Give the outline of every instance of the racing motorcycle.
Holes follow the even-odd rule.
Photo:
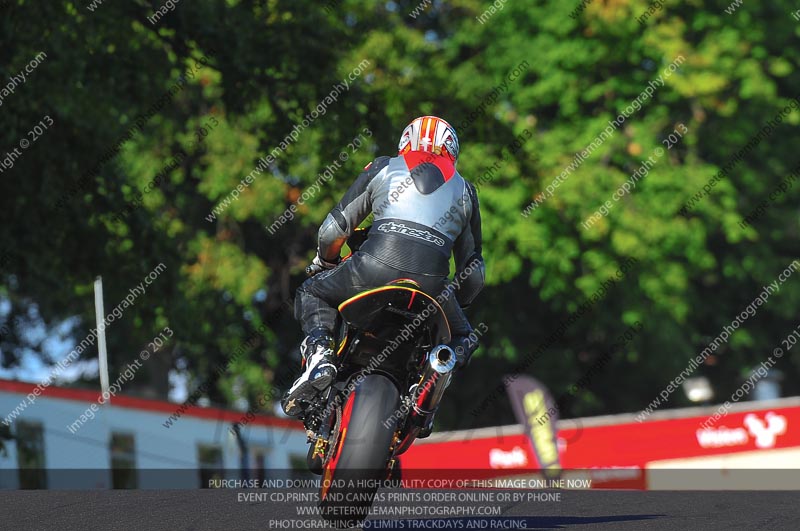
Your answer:
[[[400,279],[383,286],[360,293],[340,304],[338,308],[341,319],[337,341],[338,373],[333,385],[308,403],[301,418],[310,444],[307,459],[309,469],[320,476],[319,507],[323,518],[347,527],[365,520],[380,485],[396,485],[401,479],[398,457],[418,439],[430,435],[434,416],[456,365],[456,354],[447,344],[452,339],[449,325],[443,310],[434,298],[420,290],[415,281]],[[367,229],[360,229],[347,242],[354,253],[366,237]]]

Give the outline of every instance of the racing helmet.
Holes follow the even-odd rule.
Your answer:
[[[403,131],[398,146],[398,153],[402,155],[410,151],[424,151],[446,156],[455,164],[459,153],[459,142],[455,130],[449,123],[442,119],[434,116],[423,116],[414,119]]]

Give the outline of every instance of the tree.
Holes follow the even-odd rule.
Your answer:
[[[476,417],[465,413],[481,403],[504,374],[517,370],[533,374],[560,395],[606,358],[601,370],[574,396],[563,416],[636,410],[647,403],[797,256],[796,186],[783,191],[756,222],[739,225],[796,167],[790,127],[800,120],[797,109],[738,161],[706,197],[683,209],[781,109],[797,101],[796,32],[788,1],[747,7],[730,16],[722,4],[667,6],[639,22],[648,2],[592,3],[573,18],[573,4],[509,2],[485,19],[486,4],[466,0],[432,5],[412,18],[417,2],[343,2],[326,10],[311,2],[184,3],[152,25],[150,3],[104,4],[93,10],[62,0],[48,3],[19,2],[5,9],[0,55],[10,77],[43,52],[47,56],[3,102],[2,146],[15,147],[47,116],[54,122],[0,176],[0,249],[6,252],[0,294],[7,330],[0,339],[4,367],[14,367],[25,354],[52,363],[65,354],[52,337],[79,344],[93,325],[92,281],[103,275],[107,308],[113,308],[160,263],[167,268],[108,331],[112,378],[167,325],[176,335],[145,367],[129,390],[165,397],[170,370],[188,377],[190,391],[221,366],[227,368],[206,394],[215,403],[232,404],[242,397],[251,403],[294,374],[299,328],[291,317],[291,299],[314,249],[317,226],[363,166],[379,154],[392,154],[399,130],[416,115],[434,113],[456,124],[463,148],[458,171],[479,185],[489,284],[469,318],[488,327],[471,369],[460,375],[437,419],[443,428],[513,422],[503,398]],[[723,396],[791,330],[800,290],[791,280],[701,368]],[[631,340],[618,339],[638,321],[643,327]],[[780,370],[796,376],[797,364],[785,358]],[[569,321],[587,300],[592,303],[588,315]],[[308,200],[294,212],[287,211],[303,193]],[[88,373],[79,385],[96,385],[96,375]],[[787,378],[787,392],[797,392],[797,378]],[[333,177],[319,181],[326,166]],[[676,393],[672,405],[686,402]]]

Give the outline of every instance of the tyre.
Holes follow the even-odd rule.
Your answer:
[[[342,528],[356,525],[365,519],[372,504],[379,483],[386,478],[390,450],[394,433],[394,425],[383,426],[399,406],[399,392],[393,383],[385,376],[372,374],[365,377],[349,396],[343,408],[341,425],[333,453],[324,465],[320,493],[320,507],[322,516]]]

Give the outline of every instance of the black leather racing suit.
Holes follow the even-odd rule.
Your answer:
[[[402,156],[377,158],[361,173],[336,207],[328,214],[319,231],[319,257],[330,262],[337,262],[346,240],[370,212],[374,213],[374,221],[367,240],[353,256],[337,267],[310,278],[300,287],[296,298],[295,315],[308,335],[333,334],[338,304],[362,291],[383,285],[399,278],[409,278],[419,283],[423,291],[435,298],[447,288],[451,252],[455,259],[458,288],[443,304],[455,343],[467,336],[472,330],[461,308],[470,304],[484,286],[485,267],[481,253],[481,224],[476,188],[461,176],[447,158],[426,152],[409,152]],[[477,346],[463,342],[467,358]]]

